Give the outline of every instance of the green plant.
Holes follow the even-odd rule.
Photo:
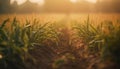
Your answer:
[[[92,24],[89,19],[89,16],[87,20],[88,21],[83,22],[85,23],[79,24],[78,24],[74,27],[77,32],[77,36],[84,41],[84,43],[89,47],[87,47],[89,51],[89,52],[94,53],[99,52],[101,49],[101,47],[104,43],[104,37],[102,36],[104,36],[102,32],[102,28],[101,30],[102,26],[102,24],[99,26],[101,27],[99,27],[92,25]]]
[[[113,22],[111,21],[105,21],[98,25],[98,26],[94,24],[93,26],[91,22],[90,24],[89,18],[88,16],[88,20],[83,24],[79,24],[74,27],[76,29],[78,37],[80,37],[84,42],[87,45],[88,49],[86,50],[95,54],[100,54],[99,56],[103,57],[101,59],[105,61],[105,62],[109,62],[108,61],[112,63],[113,63],[119,67],[120,61],[120,42],[119,44],[120,40],[120,26],[117,22],[117,24],[113,24]]]
[[[5,20],[2,24],[0,28],[0,33],[1,31],[0,36],[0,53],[2,57],[0,60],[0,66],[2,69],[15,68],[19,69],[20,68],[24,69],[26,66],[26,65],[25,61],[30,57],[31,57],[29,53],[28,52],[29,40],[27,35],[26,30],[28,27],[24,28],[21,28],[18,21],[17,21],[15,17],[14,20],[12,22],[11,27],[6,29],[5,26],[8,21],[9,23],[9,19]]]
[[[105,37],[105,41],[106,41],[102,50],[102,55],[101,55],[103,60],[105,61],[109,61],[113,63],[114,63],[119,66],[120,62],[120,42],[119,44],[120,40],[120,26],[119,28],[115,27],[118,29],[115,29],[113,33],[111,33]]]
[[[33,60],[32,56],[29,54],[29,50],[33,49],[35,45],[36,46],[40,46],[45,43],[43,43],[43,42],[49,39],[55,41],[57,40],[57,35],[56,30],[55,32],[51,25],[48,25],[48,23],[43,24],[43,25],[38,23],[40,22],[38,21],[35,19],[34,19],[33,23],[27,20],[26,19],[26,23],[24,25],[20,25],[20,23],[15,17],[12,22],[8,28],[5,27],[6,25],[9,21],[9,19],[5,20],[0,27],[0,68],[5,69],[11,68],[12,69],[23,69],[27,67],[27,60],[29,59]],[[31,25],[32,24],[34,25]]]

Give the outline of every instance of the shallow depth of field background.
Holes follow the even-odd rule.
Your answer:
[[[119,6],[120,2],[119,0],[0,0],[0,69],[120,69],[120,36],[120,10]]]

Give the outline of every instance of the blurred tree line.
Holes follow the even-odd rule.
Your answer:
[[[24,3],[20,5],[18,5],[17,1],[14,1],[11,5],[10,0],[0,0],[0,13],[38,13],[42,12],[40,13],[45,12],[53,12],[60,13],[58,12],[68,13],[75,12],[79,13],[80,11],[80,13],[91,12],[102,12],[106,13],[113,12],[118,12],[119,14],[120,10],[119,5],[120,4],[120,0],[97,0],[97,3],[91,3],[87,1],[83,0],[80,1],[80,3],[79,0],[78,1],[78,2],[74,3],[73,3],[69,0],[43,0],[45,1],[44,4],[45,5],[38,5],[37,3],[33,3],[28,0]]]

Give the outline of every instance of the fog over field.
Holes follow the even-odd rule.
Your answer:
[[[120,12],[120,8],[119,7],[120,1],[118,0],[0,0],[0,11],[1,9],[0,13],[118,13]]]

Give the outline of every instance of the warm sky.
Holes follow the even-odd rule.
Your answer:
[[[42,4],[44,3],[44,0],[30,0],[31,2]],[[24,3],[26,0],[16,0],[18,2],[18,4],[21,4]],[[96,3],[97,0],[85,0],[92,3]],[[71,2],[76,3],[78,0],[70,0]],[[11,0],[11,3],[14,2],[15,0]],[[79,0],[80,1],[80,0]]]
[[[44,0],[30,0],[30,1],[35,3],[42,4],[44,3]],[[25,2],[27,0],[16,0],[18,3],[19,4],[21,4]],[[11,0],[11,3],[15,1],[15,0]]]

